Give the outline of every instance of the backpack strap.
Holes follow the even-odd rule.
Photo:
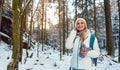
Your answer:
[[[90,41],[90,43],[89,44],[91,49],[93,49],[93,47],[95,39],[95,34],[91,34]],[[92,61],[95,66],[97,66],[97,58],[92,58]]]
[[[78,47],[77,52],[77,70],[78,68],[78,58],[79,54],[78,51],[79,53],[80,41],[80,37],[79,40],[78,46],[77,49]]]
[[[95,34],[91,34],[90,41],[90,43],[89,44],[91,49],[93,49],[94,42],[95,38]]]

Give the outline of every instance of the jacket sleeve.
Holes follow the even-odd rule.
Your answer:
[[[67,39],[66,40],[66,47],[67,49],[71,49],[73,46],[73,42],[75,38],[76,34],[76,31],[73,29],[70,33]]]
[[[100,53],[100,50],[98,44],[97,38],[95,38],[94,45],[93,46],[93,50],[88,51],[87,56],[92,57],[90,58],[94,58],[99,57]]]

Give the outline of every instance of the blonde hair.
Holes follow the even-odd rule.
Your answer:
[[[80,38],[80,39],[82,43],[85,39],[86,35],[87,28],[88,30],[86,20],[82,18],[78,18],[75,23],[75,26],[77,26],[78,21],[83,21],[83,22],[85,25],[85,29],[83,30]]]

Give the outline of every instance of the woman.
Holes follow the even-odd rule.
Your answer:
[[[69,36],[66,41],[66,48],[68,49],[72,49],[73,47],[73,52],[71,60],[70,69],[73,70],[95,70],[95,67],[93,63],[92,62],[91,58],[95,58],[99,56],[100,52],[98,45],[97,38],[95,38],[93,46],[93,49],[90,49],[90,46],[89,46],[91,34],[88,28],[87,29],[87,24],[85,20],[86,19],[80,18],[78,18],[75,23],[75,27],[71,32]],[[84,51],[80,49],[83,47],[83,46],[87,48],[89,48],[89,50],[84,50]]]

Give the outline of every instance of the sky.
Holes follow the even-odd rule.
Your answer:
[[[59,18],[58,18],[58,15],[54,13],[56,12],[56,6],[58,5],[54,3],[49,4],[52,6],[47,8],[47,18],[49,18],[51,23],[54,25],[58,24]],[[69,14],[69,17],[74,18],[74,6],[72,6],[72,3],[74,0],[68,0],[68,4],[69,6],[68,6],[69,11],[68,12],[72,14]],[[39,0],[35,0],[34,8],[36,8],[37,4]],[[103,0],[96,0],[96,3],[103,2]],[[97,5],[97,4],[96,4]],[[49,25],[48,25],[49,26]],[[49,27],[48,27],[49,28]]]

